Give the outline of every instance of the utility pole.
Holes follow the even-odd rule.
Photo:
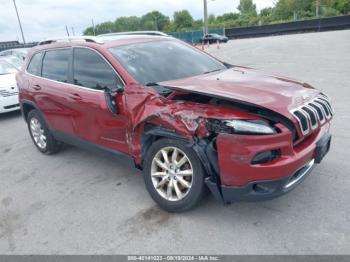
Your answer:
[[[319,17],[319,0],[316,0],[316,17]]]
[[[94,21],[92,18],[92,23],[93,33],[95,37],[96,35],[95,26]]]
[[[156,31],[159,31],[158,25],[158,21],[156,16],[154,16],[155,23]]]
[[[64,27],[66,28],[67,36],[71,36],[69,34],[69,31],[67,25]]]
[[[204,23],[203,34],[206,35],[208,34],[208,17],[207,4],[207,0],[203,0],[204,4]]]
[[[75,36],[75,32],[74,27],[71,27],[72,35]]]
[[[21,33],[22,36],[23,44],[26,44],[23,31],[20,19],[17,8],[15,1],[16,0],[13,0],[14,5],[16,12],[18,20]]]

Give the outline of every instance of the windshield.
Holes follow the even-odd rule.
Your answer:
[[[0,61],[0,75],[15,73],[17,72],[16,68],[10,64],[5,61],[1,60]]]
[[[214,71],[222,70],[226,68],[223,64],[203,53],[180,42],[164,40],[155,42],[141,43],[110,48],[110,50],[113,55],[127,70],[138,82],[144,85],[152,83],[183,78],[202,74]]]
[[[23,60],[20,59],[14,56],[10,56],[5,58],[4,59],[4,60],[18,69],[20,69],[23,63]]]

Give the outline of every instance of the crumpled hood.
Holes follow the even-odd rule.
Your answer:
[[[298,82],[294,80],[270,75],[257,70],[240,67],[234,67],[229,69],[202,75],[182,79],[160,82],[161,86],[172,87],[178,90],[188,91],[201,94],[252,104],[272,110],[285,116],[292,120],[291,110],[305,103],[315,97],[319,92],[307,84]]]

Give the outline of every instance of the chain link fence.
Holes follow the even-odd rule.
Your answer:
[[[1,43],[0,41],[0,51],[8,50],[8,49],[25,48],[30,48],[37,45],[37,42],[30,43],[26,44],[10,43]]]
[[[188,43],[193,43],[197,44],[201,42],[201,38],[203,37],[203,31],[201,30],[197,30],[199,31],[181,32],[174,32],[166,33],[174,37],[182,40]],[[210,34],[215,34],[224,35],[225,33],[225,29],[209,29],[208,32]]]

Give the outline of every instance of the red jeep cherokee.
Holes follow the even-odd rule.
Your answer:
[[[88,37],[48,40],[31,50],[23,70],[18,73],[17,79],[20,90],[20,105],[32,139],[39,151],[46,154],[56,153],[64,143],[118,155],[128,156],[144,174],[145,184],[152,198],[163,208],[169,211],[184,211],[194,206],[209,188],[215,197],[226,203],[239,200],[255,200],[266,199],[280,195],[293,189],[306,177],[314,163],[319,163],[329,150],[331,138],[329,131],[333,112],[329,97],[307,84],[288,79],[269,75],[253,69],[224,63],[199,50],[171,37],[138,35],[124,36]]]

